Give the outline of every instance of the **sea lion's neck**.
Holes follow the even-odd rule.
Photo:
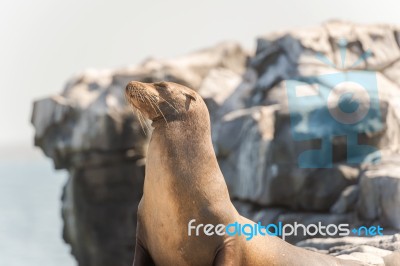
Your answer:
[[[172,121],[169,123],[155,128],[150,142],[148,157],[153,164],[146,167],[159,168],[163,168],[167,174],[166,176],[160,176],[155,178],[168,179],[161,182],[167,181],[171,186],[177,188],[177,191],[186,191],[193,194],[194,197],[202,197],[206,200],[212,200],[213,194],[226,192],[227,197],[229,198],[225,181],[219,167],[212,144],[210,127],[208,121],[201,123],[205,119],[197,119],[193,118],[182,121]],[[147,177],[147,171],[152,169],[146,169],[146,179]],[[156,161],[160,165],[154,165]],[[213,184],[211,187],[210,182]]]
[[[209,125],[198,122],[198,120],[194,124],[192,119],[188,121],[174,121],[161,128],[156,128],[153,133],[155,142],[156,140],[160,146],[161,151],[169,158],[166,165],[171,167],[171,171],[176,172],[175,175],[180,175],[188,171],[192,173],[194,169],[199,173],[203,172],[204,167],[201,165],[206,165],[214,171],[220,172],[219,168],[213,147],[211,138],[211,134]]]

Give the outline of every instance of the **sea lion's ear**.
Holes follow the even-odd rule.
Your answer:
[[[190,91],[186,91],[181,93],[187,97],[186,99],[185,106],[186,111],[188,111],[190,106],[191,100],[196,101],[196,94],[194,92]]]
[[[189,98],[194,101],[196,101],[196,95],[195,93],[191,91],[186,91],[188,92],[183,92],[183,94]]]

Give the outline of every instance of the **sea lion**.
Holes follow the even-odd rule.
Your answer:
[[[147,83],[132,81],[126,86],[125,92],[127,100],[131,106],[138,110],[139,115],[151,120],[154,128],[148,148],[143,196],[139,204],[134,265],[247,265],[302,265],[306,266],[337,265],[363,265],[356,262],[342,260],[315,252],[293,246],[277,237],[259,235],[247,242],[244,236],[215,235],[208,236],[202,230],[198,236],[188,235],[188,223],[194,219],[199,224],[225,225],[237,222],[243,224],[253,224],[255,223],[241,216],[231,202],[226,183],[217,161],[211,140],[210,119],[208,110],[202,98],[193,90],[181,85],[169,82]]]

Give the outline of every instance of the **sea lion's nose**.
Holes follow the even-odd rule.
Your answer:
[[[134,86],[134,82],[130,81],[132,82],[130,82],[126,85],[125,92],[128,93],[133,90]]]
[[[126,94],[127,93],[130,93],[134,91],[135,89],[140,88],[140,85],[141,83],[137,81],[130,81],[127,85],[125,89]]]

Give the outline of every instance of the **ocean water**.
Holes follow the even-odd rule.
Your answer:
[[[6,159],[2,158],[0,162],[0,266],[74,266],[78,264],[70,254],[70,247],[62,240],[61,197],[62,189],[67,177],[66,171],[54,171],[50,160],[42,159],[24,160]]]

